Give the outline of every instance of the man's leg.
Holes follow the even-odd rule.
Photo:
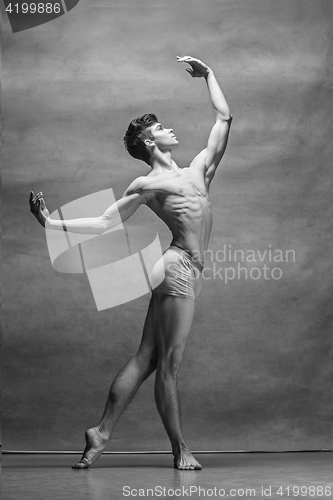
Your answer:
[[[158,350],[158,360],[155,387],[155,396],[158,409],[171,443],[174,457],[174,466],[179,469],[201,469],[201,465],[196,461],[186,444],[181,430],[179,400],[177,385],[177,376],[181,363],[184,350],[193,319],[195,307],[195,300],[156,293],[154,297],[155,336]]]
[[[105,409],[100,422],[97,426],[91,428],[86,431],[86,446],[81,460],[77,463],[72,466],[78,469],[87,468],[100,456],[107,445],[112,433],[114,427],[117,421],[134,396],[141,384],[149,375],[155,371],[157,364],[157,354],[156,341],[154,335],[154,301],[152,296],[149,306],[146,318],[141,341],[138,351],[129,361],[116,377],[111,386]]]

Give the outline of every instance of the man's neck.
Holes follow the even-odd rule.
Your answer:
[[[156,171],[154,172],[165,170],[177,170],[179,169],[177,165],[172,158],[171,153],[171,151],[164,152],[158,151],[156,153],[155,151],[151,161],[151,165],[152,171]]]

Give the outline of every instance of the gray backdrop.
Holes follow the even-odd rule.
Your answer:
[[[78,198],[111,187],[118,199],[133,179],[150,171],[148,166],[129,157],[121,141],[130,120],[146,112],[155,112],[162,123],[174,128],[181,145],[173,157],[183,167],[204,147],[214,119],[204,81],[192,79],[176,61],[176,55],[194,55],[212,66],[228,100],[234,119],[228,149],[210,190],[215,219],[210,248],[214,253],[225,248],[267,252],[263,260],[241,263],[247,270],[278,267],[277,279],[266,279],[258,272],[225,282],[223,271],[204,283],[179,380],[185,436],[193,450],[249,450],[316,449],[332,447],[332,306],[331,297],[332,147],[331,111],[332,103],[332,0],[112,0],[82,0],[70,13],[42,26],[13,34],[4,15],[3,102],[4,146],[4,246],[4,447],[15,450],[81,450],[84,430],[98,422],[112,378],[137,348],[150,295],[98,313],[86,275],[59,274],[51,268],[44,232],[28,211],[29,190],[43,191],[50,211]],[[152,378],[143,386],[117,426],[109,450],[169,450],[169,443],[154,405]],[[145,207],[141,207],[130,222],[155,227],[165,248],[171,239],[167,228]],[[269,261],[268,252],[282,251],[282,262]],[[237,268],[237,263],[215,261],[217,268]],[[295,259],[286,260],[285,250],[294,250]]]

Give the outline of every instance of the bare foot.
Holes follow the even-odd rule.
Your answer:
[[[85,469],[91,466],[93,462],[97,460],[103,452],[108,442],[107,438],[103,437],[98,427],[94,427],[87,430],[85,434],[86,444],[82,457],[79,462],[73,464],[72,469]]]
[[[194,457],[188,448],[183,448],[179,451],[174,453],[174,467],[180,470],[200,470],[203,468],[200,464]]]

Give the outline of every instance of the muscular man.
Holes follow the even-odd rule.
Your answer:
[[[187,70],[192,77],[203,77],[206,81],[215,116],[215,122],[209,136],[207,147],[196,156],[188,167],[180,168],[172,158],[172,152],[179,145],[173,129],[164,128],[158,121],[155,115],[147,114],[131,122],[124,138],[125,145],[130,155],[146,162],[152,168],[150,173],[134,180],[125,192],[122,198],[111,206],[99,217],[59,221],[50,218],[41,192],[36,195],[31,191],[30,200],[31,212],[44,227],[79,233],[101,234],[117,224],[119,215],[124,222],[136,211],[141,204],[145,204],[167,224],[173,235],[171,244],[153,269],[152,278],[158,280],[162,266],[165,270],[165,278],[153,290],[138,351],[128,362],[113,381],[102,417],[98,425],[86,431],[86,446],[80,461],[72,466],[79,469],[87,468],[101,455],[109,440],[115,424],[144,380],[156,370],[155,393],[156,404],[171,443],[175,468],[188,470],[201,469],[201,466],[191,453],[184,439],[181,428],[177,382],[177,377],[193,318],[196,298],[200,292],[204,257],[210,235],[212,223],[212,212],[208,194],[210,184],[225,151],[232,117],[228,105],[211,68],[196,58],[186,56],[177,58],[179,62],[190,64]]]

